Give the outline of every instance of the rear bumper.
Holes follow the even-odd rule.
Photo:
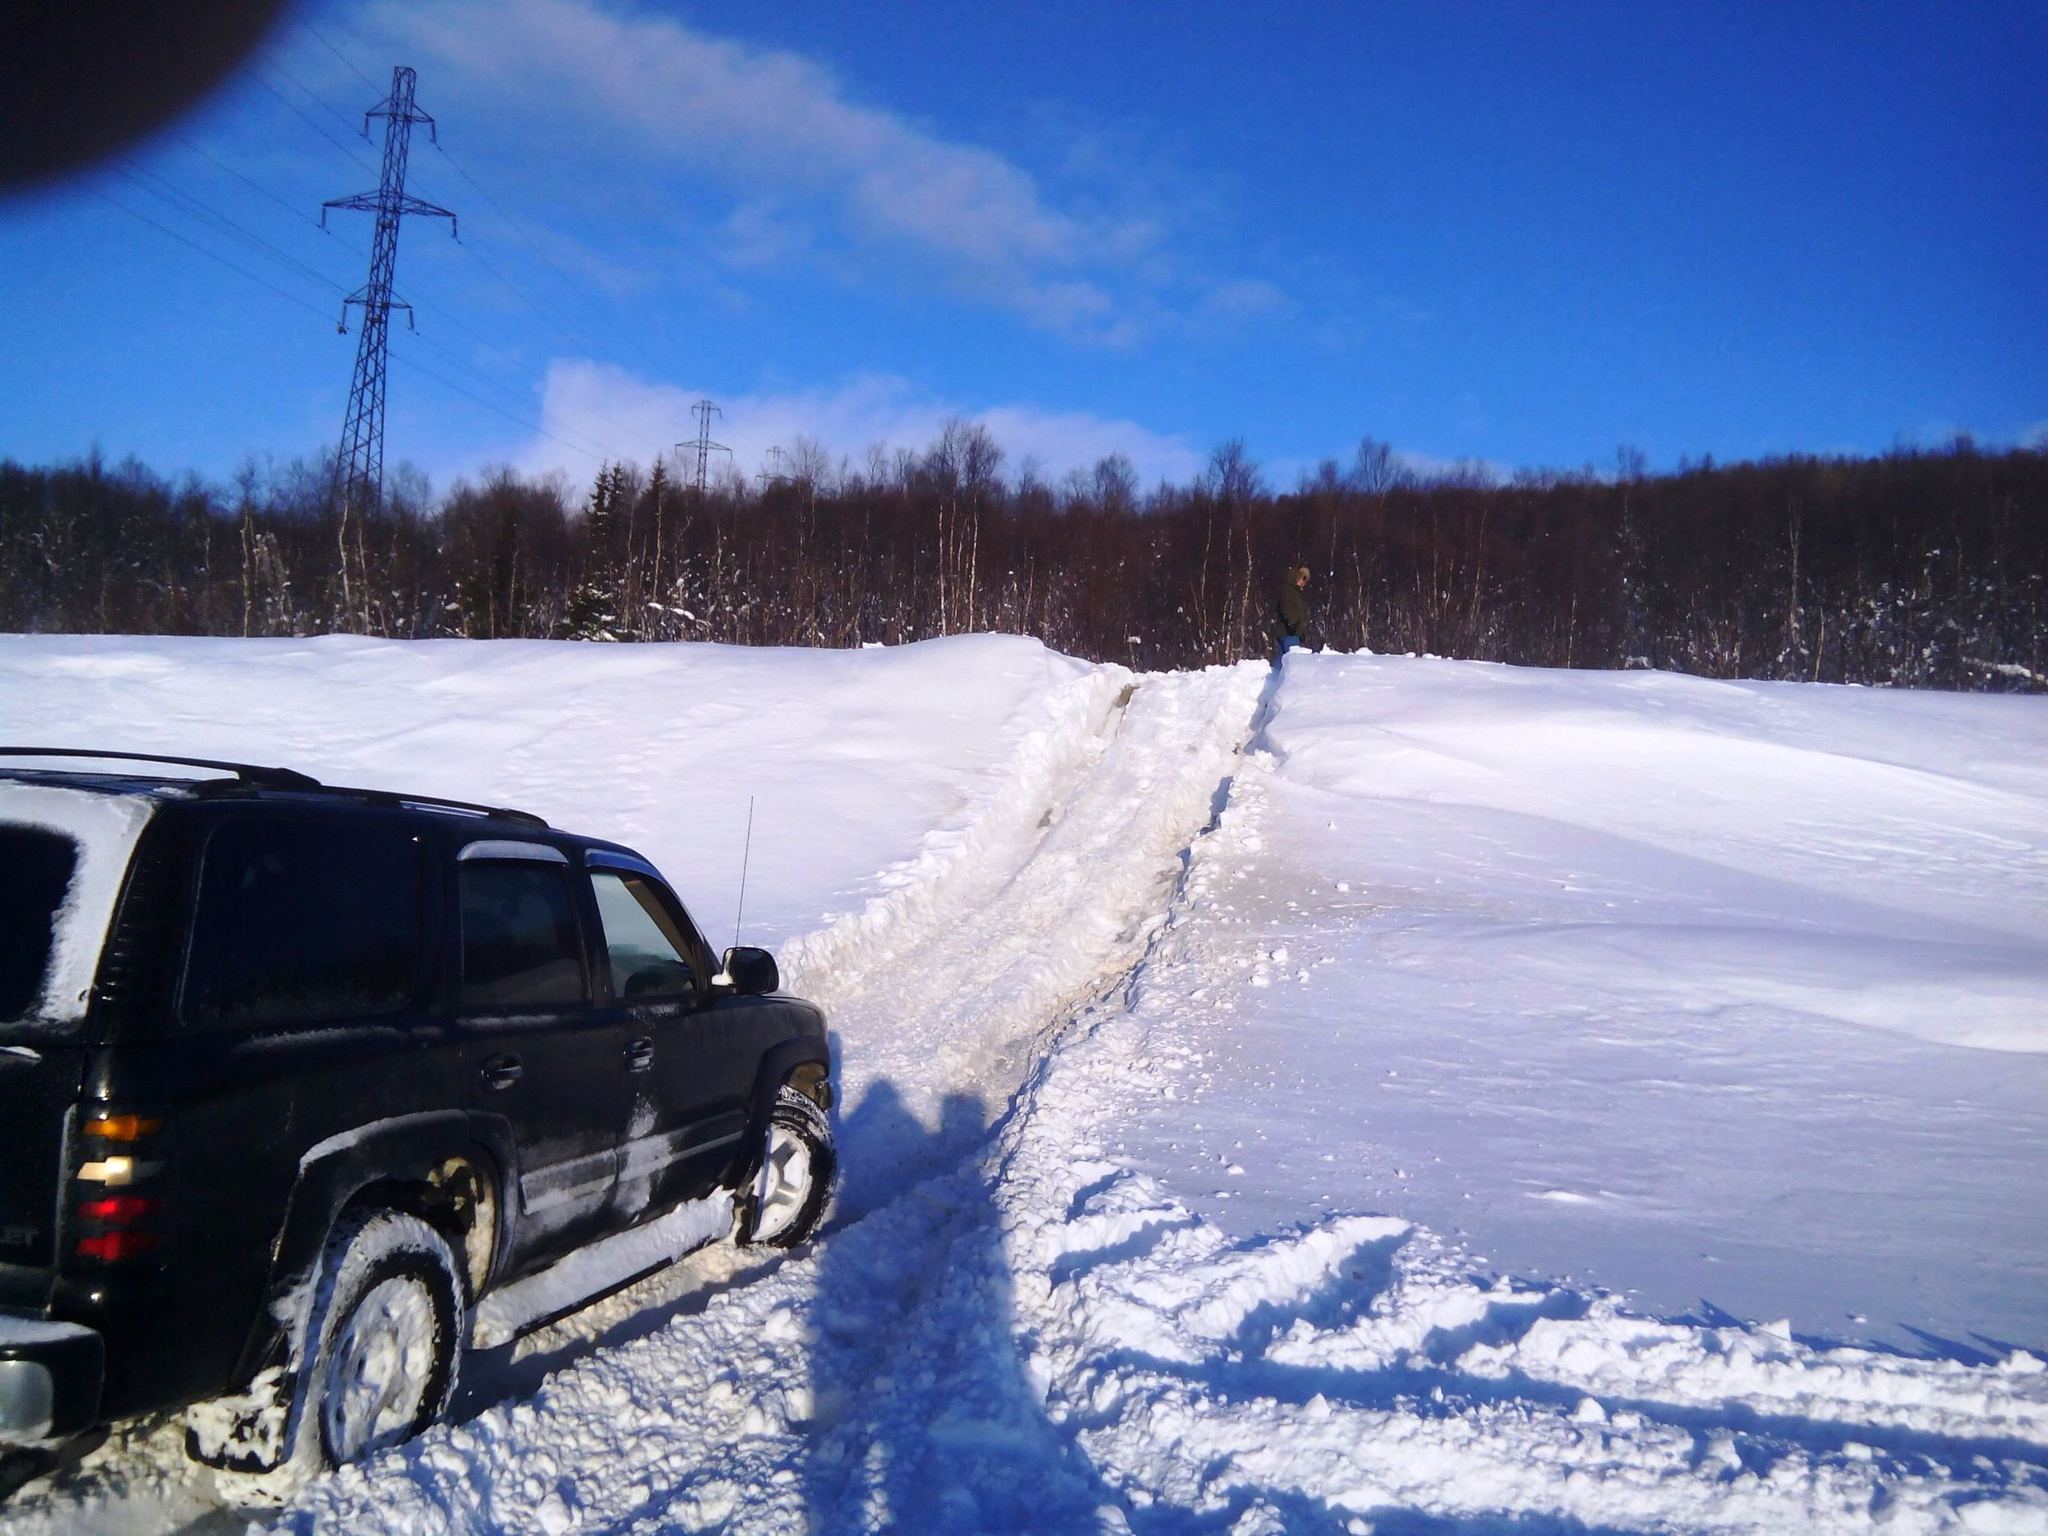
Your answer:
[[[66,1439],[93,1426],[99,1417],[105,1365],[104,1343],[99,1333],[83,1326],[0,1314],[0,1447],[28,1445]]]

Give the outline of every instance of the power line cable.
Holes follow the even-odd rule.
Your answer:
[[[494,210],[507,226],[574,292],[580,291],[581,284],[567,273],[527,232],[505,208],[437,138],[431,142],[453,170]],[[462,242],[501,284],[569,339],[596,358],[606,351],[563,315],[535,299],[467,242]],[[342,64],[372,89],[383,89],[309,19],[297,17],[296,22]],[[627,336],[626,345],[658,376],[661,367]],[[294,79],[309,94],[317,94]],[[614,428],[625,430],[613,421]]]
[[[324,109],[350,133],[364,133],[363,127],[341,112],[316,91],[297,78],[279,59],[272,57],[266,61],[269,67],[274,70]]]
[[[359,246],[349,241],[332,226],[323,224],[309,211],[294,204],[281,195],[259,183],[229,162],[214,154],[203,145],[175,129],[171,134],[193,152],[203,157],[221,170],[233,176],[296,219],[302,219],[361,260],[368,260],[368,254]]]
[[[288,98],[266,79],[259,70],[251,68],[251,77],[282,104],[335,147],[354,160],[370,174],[377,175],[379,170],[356,149],[335,138],[329,130]]]
[[[473,380],[500,393],[504,398],[517,401],[523,408],[530,408],[530,401],[523,399],[507,386],[499,384],[479,372],[453,351],[441,345],[432,338],[416,332],[407,332],[407,343],[426,347],[469,375]],[[597,459],[623,460],[631,456],[617,451],[616,444],[608,448],[591,446],[588,442],[574,441],[549,430],[544,424],[550,416],[544,408],[539,411],[539,423],[527,421],[497,406],[490,406],[510,419],[518,420],[545,436]],[[393,356],[404,356],[394,351]]]
[[[492,349],[493,343],[445,310],[433,310],[437,319],[455,327],[488,353]],[[489,382],[481,372],[472,365],[466,365],[453,353],[439,346],[422,332],[408,331],[410,336],[462,366],[467,366],[474,377]],[[599,422],[619,433],[623,439],[631,441],[633,433],[615,419],[593,409],[590,414]],[[609,456],[615,459],[627,459],[634,456],[613,450]],[[403,301],[406,295],[394,294]],[[513,392],[506,389],[507,396]]]
[[[220,226],[241,240],[246,247],[344,294],[349,291],[346,285],[257,235],[229,216],[216,210],[194,195],[185,191],[158,174],[128,159],[118,168],[131,182],[173,206]]]
[[[411,292],[401,293],[394,288],[393,295],[398,302],[410,305],[416,313],[423,312],[432,314],[436,320],[450,326],[467,337],[487,352],[493,352],[496,346],[492,341],[464,323],[451,311],[438,308],[426,309],[414,298]]]
[[[346,67],[356,74],[372,90],[384,89],[350,59],[309,20],[301,16],[294,18],[301,27],[318,41]]]
[[[451,167],[499,216],[512,231],[573,291],[580,291],[582,285],[565,271],[528,235],[524,229],[445,147],[437,142],[434,146]],[[658,375],[661,367],[627,337],[628,350],[634,353]]]
[[[158,174],[132,161],[127,161],[131,170],[159,183],[164,190],[156,191],[159,197],[173,192],[179,202],[236,231],[247,241],[270,252],[273,257],[315,277],[344,295],[351,291],[347,285],[323,274],[265,241],[195,195],[176,186]],[[360,258],[364,253],[315,219],[201,147],[185,140],[188,145],[292,215],[329,234]],[[454,327],[488,352],[492,343],[451,313],[436,308],[429,311],[439,320]],[[422,307],[406,296],[399,296],[417,310]],[[451,352],[449,360],[461,363]]]
[[[540,307],[501,270],[495,262],[488,260],[466,240],[459,240],[458,244],[483,264],[483,268],[507,287],[530,309],[553,324],[556,330],[561,330],[561,334],[578,343],[594,356],[600,356],[600,350],[591,345],[589,339],[564,329],[561,321]],[[592,416],[628,440],[633,439],[633,430],[617,420],[601,412],[592,412]],[[475,332],[470,332],[473,337],[484,346],[489,346],[489,342],[483,342],[482,336],[475,336]],[[613,455],[622,459],[632,455]]]
[[[561,335],[593,356],[600,356],[604,351],[563,316],[539,302],[483,253],[473,241],[463,240],[458,234],[457,243],[485,268],[494,278],[538,316],[548,321]]]
[[[184,212],[208,220],[239,237],[253,252],[267,256],[272,262],[321,283],[345,297],[351,289],[260,237],[222,212],[148,168],[127,159],[120,169],[135,185]],[[484,387],[494,389],[525,406],[527,402],[508,387],[486,376],[473,364],[427,337],[413,333],[414,339],[433,350]],[[491,343],[453,316],[436,310],[437,317],[458,328],[487,350]],[[616,452],[600,453],[584,444],[573,444],[558,436],[554,439],[597,457],[630,457]],[[632,435],[613,420],[609,424],[626,437]]]
[[[213,261],[325,320],[332,315],[301,296],[285,289],[184,234],[95,187],[93,195]],[[434,381],[526,429],[600,463],[606,459],[627,459],[631,455],[608,453],[565,438],[536,422],[497,405],[414,359],[398,354],[408,365]],[[459,367],[466,367],[461,359],[425,338],[418,338]],[[341,292],[346,290],[316,273],[312,276]],[[486,387],[494,387],[489,380],[475,375]],[[145,182],[136,182],[145,191],[151,190]]]
[[[563,314],[536,299],[476,247],[458,236],[458,241],[497,280],[533,312],[553,325],[558,332],[595,358],[606,351]],[[514,233],[574,292],[581,286],[553,260],[509,213],[436,138],[431,142],[451,167],[491,207]],[[383,89],[307,18],[294,17],[299,25],[372,90]],[[341,114],[274,60],[272,65],[292,83],[317,100],[338,119]],[[448,313],[439,316],[463,331],[488,351],[491,344]],[[658,376],[661,367],[628,338],[627,345]],[[628,437],[632,436],[620,423],[596,412],[597,418]],[[289,107],[292,103],[264,82]]]
[[[393,359],[404,363],[410,368],[527,429],[599,462],[603,462],[607,456],[589,448],[573,443],[538,425],[498,406],[429,368],[417,359],[401,353],[392,353]]]
[[[275,264],[317,282],[345,296],[349,288],[246,228],[238,221],[150,169],[128,159],[120,170],[132,184],[173,207],[227,231],[255,254],[265,256]],[[552,432],[544,425],[495,404],[452,379],[429,368],[416,358],[402,357],[408,366],[448,388],[514,423],[568,449],[600,462],[608,458],[626,460],[632,455],[615,451],[608,453]],[[225,267],[316,314],[322,313],[313,305],[185,235],[106,194],[95,191],[103,200]],[[508,398],[518,398],[513,391],[484,375],[473,365],[431,339],[414,334],[414,338],[484,387],[503,393]],[[177,137],[197,152],[297,218],[303,216],[290,203],[181,134]],[[370,168],[354,150],[334,138],[320,123],[308,115],[259,73],[256,80],[285,106],[331,144]],[[546,314],[533,300],[479,251],[470,250],[499,280],[538,313]],[[491,343],[453,316],[436,310],[436,314],[476,341],[488,355]],[[280,66],[276,66],[285,77],[340,118],[331,106]],[[629,438],[626,428],[599,413],[592,414]],[[318,39],[348,63],[323,36]],[[315,220],[309,220],[333,236],[334,232]],[[578,337],[580,344],[589,346],[588,338]]]
[[[244,268],[144,213],[131,207],[98,188],[88,188],[91,194],[186,246],[293,303],[324,319],[329,318],[331,313],[316,306],[301,296],[289,292],[263,277]]]
[[[587,336],[576,330],[561,317],[542,306],[472,243],[458,238],[457,243],[467,251],[499,282],[542,318],[548,320],[565,337],[584,349],[594,358],[602,355],[603,349],[595,345]],[[631,432],[616,420],[594,412],[598,420],[605,422],[630,440]]]
[[[301,219],[332,238],[360,259],[367,259],[367,253],[338,234],[331,225],[322,225],[320,221],[181,134],[176,134],[182,143],[248,186],[297,220]],[[453,312],[436,307],[428,308],[408,294],[398,296],[419,311],[432,314],[437,320],[454,328],[488,351],[494,347],[491,341],[463,322]],[[267,244],[189,192],[173,187],[181,200],[191,203],[211,217],[238,230],[249,240]],[[158,174],[130,160],[129,164],[135,171],[162,181]],[[351,291],[347,285],[319,274],[331,286],[344,293]],[[297,266],[305,265],[287,256]]]

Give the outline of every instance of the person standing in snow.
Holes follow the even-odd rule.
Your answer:
[[[1302,645],[1308,614],[1304,592],[1310,573],[1306,566],[1290,568],[1277,598],[1275,608],[1279,634],[1273,665],[1279,666],[1289,651]]]

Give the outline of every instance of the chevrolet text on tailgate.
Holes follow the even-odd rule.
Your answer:
[[[0,1496],[91,1446],[113,1419],[182,1408],[188,1452],[226,1474],[240,1498],[282,1494],[312,1473],[399,1442],[431,1423],[450,1400],[466,1348],[500,1344],[645,1271],[649,1249],[669,1257],[729,1232],[740,1243],[793,1247],[819,1226],[834,1181],[830,1064],[821,1012],[786,994],[766,951],[736,947],[718,959],[657,869],[627,847],[563,832],[524,812],[388,792],[331,787],[287,769],[93,752],[0,748]]]

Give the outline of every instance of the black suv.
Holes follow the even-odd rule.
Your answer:
[[[560,832],[528,813],[328,785],[281,769],[115,754],[0,750],[0,1495],[90,1441],[110,1419],[183,1406],[188,1450],[202,1461],[279,1485],[407,1438],[447,1404],[466,1347],[499,1344],[712,1237],[789,1247],[820,1221],[833,1178],[829,1050],[821,1012],[782,994],[773,958],[759,949],[729,949],[721,965],[657,869],[625,846]],[[108,759],[89,771],[25,767],[26,759]],[[176,763],[199,778],[139,765]]]

